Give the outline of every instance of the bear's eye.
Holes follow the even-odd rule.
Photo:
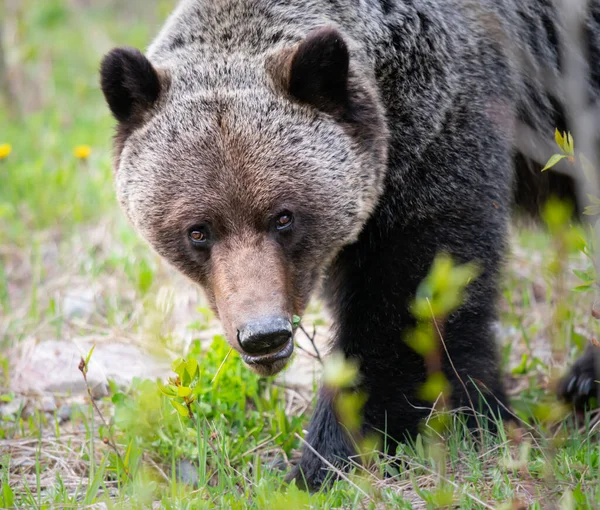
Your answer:
[[[294,219],[293,214],[289,211],[283,211],[277,216],[275,223],[276,229],[281,231],[290,227],[293,223]]]
[[[208,229],[204,226],[195,226],[190,229],[188,235],[192,245],[200,247],[206,246],[209,237],[208,234]]]

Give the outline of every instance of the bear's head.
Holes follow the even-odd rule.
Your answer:
[[[382,106],[368,76],[354,63],[342,35],[332,28],[319,28],[293,47],[278,48],[259,58],[207,53],[199,57],[155,58],[154,65],[137,50],[122,48],[111,51],[101,65],[101,85],[109,106],[118,122],[115,144],[115,177],[118,199],[132,223],[160,255],[204,289],[225,330],[228,341],[254,371],[267,376],[282,370],[293,350],[292,316],[302,314],[312,293],[330,263],[344,246],[355,241],[382,193],[387,161],[387,130]]]

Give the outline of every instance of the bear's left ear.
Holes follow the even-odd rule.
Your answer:
[[[101,79],[101,87],[109,107],[116,119],[122,123],[128,123],[135,122],[136,117],[150,109],[160,96],[162,87],[161,80],[158,73],[147,58],[137,49],[123,47],[114,49],[105,56],[102,62],[100,71]]]
[[[349,98],[348,84],[350,55],[347,46],[341,34],[332,27],[324,27],[313,30],[300,44],[294,51],[284,56],[284,62],[279,61],[280,68],[278,71],[282,74],[280,82],[291,96],[302,102],[309,104],[321,110],[331,113],[347,107]]]

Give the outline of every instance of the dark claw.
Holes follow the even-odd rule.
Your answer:
[[[579,382],[578,388],[580,395],[584,396],[588,396],[590,393],[592,389],[593,382],[591,378],[585,378]]]
[[[567,385],[566,386],[565,393],[567,396],[572,394],[576,384],[577,380],[577,376],[572,376],[569,380]]]
[[[584,410],[590,399],[596,395],[598,375],[596,365],[598,361],[596,357],[600,355],[600,349],[592,344],[589,344],[585,352],[574,364],[559,386],[559,395],[566,401],[574,405],[577,409]]]

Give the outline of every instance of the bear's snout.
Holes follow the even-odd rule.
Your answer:
[[[246,233],[222,243],[216,243],[211,254],[211,273],[209,290],[214,297],[215,308],[224,327],[227,341],[241,356],[250,369],[262,375],[273,375],[284,368],[293,351],[293,337],[292,316],[302,311],[295,304],[297,292],[292,285],[290,275],[290,263],[285,258],[280,246],[265,235]]]
[[[258,356],[269,355],[278,351],[286,344],[289,343],[292,337],[292,326],[288,319],[281,317],[267,317],[252,321],[239,330],[237,337],[241,348],[246,353],[252,356]]]
[[[293,351],[293,332],[291,323],[287,318],[276,316],[270,316],[251,321],[237,331],[237,340],[242,354],[242,358],[247,365],[261,375],[272,375],[278,372],[285,366]]]

